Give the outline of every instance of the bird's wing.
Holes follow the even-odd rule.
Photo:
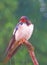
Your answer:
[[[24,23],[20,22],[19,22],[14,29],[13,34],[14,36],[19,27],[19,25],[22,25]]]
[[[6,55],[8,52],[9,51],[16,40],[15,39],[15,34],[19,27],[19,25],[23,25],[21,24],[23,23],[19,22],[14,29],[13,34],[11,38],[8,46],[5,52]]]
[[[5,52],[5,55],[8,53],[12,46],[15,40],[15,36],[13,35],[10,40],[7,48]]]

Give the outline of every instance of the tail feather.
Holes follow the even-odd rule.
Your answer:
[[[5,54],[7,54],[9,50],[9,48],[10,50],[12,46],[15,41],[15,37],[14,34],[10,40],[9,44],[5,52]]]
[[[17,51],[22,44],[20,44],[17,42],[18,43],[14,43],[13,48],[12,46],[10,50],[9,48],[9,51],[3,62],[5,65],[11,58]]]

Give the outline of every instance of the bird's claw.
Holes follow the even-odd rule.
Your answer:
[[[24,38],[23,38],[19,41],[23,44],[24,43],[26,39]]]

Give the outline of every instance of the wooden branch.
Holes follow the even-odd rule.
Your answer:
[[[20,40],[19,42],[15,42],[14,44],[8,52],[8,53],[4,60],[3,61],[4,64],[6,64],[11,58],[18,50],[21,45],[22,45]]]
[[[32,60],[34,65],[39,65],[37,60],[35,56],[34,49],[34,47],[30,44],[32,43],[30,43],[26,40],[24,38],[19,41],[14,43],[14,44],[8,52],[8,53],[6,57],[3,62],[6,63],[11,59],[11,58],[17,51],[22,44],[26,45],[27,48],[30,56]]]
[[[35,56],[34,49],[34,48],[31,43],[29,43],[26,39],[24,43],[25,44],[28,50],[30,56],[32,60],[34,65],[39,65],[39,64]]]

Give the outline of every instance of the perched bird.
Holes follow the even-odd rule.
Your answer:
[[[34,24],[32,24],[32,22],[27,18],[29,17],[23,16],[22,16],[19,21],[19,22],[14,29],[12,37],[9,43],[8,47],[6,51],[8,54],[9,50],[13,47],[15,40],[16,42],[22,39],[23,38],[27,40],[29,40],[33,32],[34,28]]]
[[[31,36],[33,32],[34,26],[26,16],[22,16],[19,21],[19,22],[15,28],[13,34],[15,36],[15,40],[18,41],[23,38],[27,39],[26,40],[30,39]]]

